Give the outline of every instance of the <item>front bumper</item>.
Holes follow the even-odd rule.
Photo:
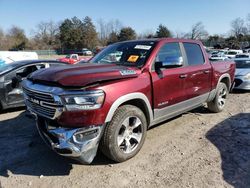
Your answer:
[[[37,127],[39,132],[41,136],[48,145],[57,153],[61,155],[73,158],[81,161],[81,163],[85,163],[87,164],[91,163],[96,155],[98,147],[103,131],[104,125],[95,126],[91,126],[80,128],[69,128],[55,127],[51,125],[49,121],[38,117],[37,120]]]
[[[235,84],[234,89],[235,89],[250,90],[250,80],[243,79],[245,78],[243,76],[239,76],[235,78]]]

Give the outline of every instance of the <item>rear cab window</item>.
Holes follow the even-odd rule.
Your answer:
[[[201,65],[205,63],[205,59],[203,53],[199,44],[193,43],[188,43],[184,42],[183,45],[186,53],[188,65],[191,66],[197,65]]]

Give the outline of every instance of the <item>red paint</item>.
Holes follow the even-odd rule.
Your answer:
[[[71,56],[69,57],[65,56],[67,57],[61,58],[59,58],[58,61],[65,62],[70,64],[74,64],[78,62],[84,60],[82,61],[87,61],[92,58],[92,56],[86,57],[82,57],[81,59],[78,55],[77,58],[77,59],[72,58]]]
[[[149,99],[152,108],[163,108],[209,92],[216,88],[217,83],[220,76],[225,73],[229,74],[232,82],[234,79],[235,64],[231,62],[220,62],[210,63],[207,54],[202,46],[201,42],[197,41],[180,39],[156,39],[158,42],[147,61],[145,65],[141,69],[133,67],[128,67],[113,65],[86,64],[81,66],[59,67],[38,71],[31,76],[33,80],[57,83],[63,86],[79,87],[79,86],[83,87],[87,85],[91,86],[88,90],[102,89],[105,93],[105,101],[102,107],[98,110],[71,112],[64,112],[63,115],[57,120],[61,125],[67,127],[78,127],[90,125],[96,125],[103,124],[111,106],[118,98],[124,95],[135,92],[143,93]],[[195,43],[201,46],[205,58],[205,62],[203,65],[182,67],[178,68],[166,69],[162,71],[162,78],[154,71],[151,70],[155,57],[161,46],[169,42],[188,42]],[[137,73],[133,75],[122,76],[120,73],[121,70],[133,70]],[[180,80],[180,74],[187,74],[186,78]]]

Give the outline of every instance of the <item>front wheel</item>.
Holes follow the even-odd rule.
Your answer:
[[[219,83],[219,85],[216,92],[215,98],[212,100],[214,101],[208,102],[208,109],[213,112],[220,112],[224,109],[226,101],[226,99],[228,95],[228,89],[225,83]]]
[[[111,159],[117,162],[122,162],[127,160],[131,158],[137,154],[141,148],[144,142],[146,136],[147,126],[147,122],[144,113],[138,108],[132,105],[125,105],[120,107],[116,110],[115,114],[110,123],[106,126],[103,137],[100,144],[100,148],[105,155]]]

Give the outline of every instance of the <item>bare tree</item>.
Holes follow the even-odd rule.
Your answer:
[[[113,35],[114,34],[118,34],[122,27],[122,23],[118,20],[113,20],[106,22],[102,19],[99,19],[97,22],[98,33],[100,42],[103,46],[107,45],[107,43],[112,32]]]
[[[231,22],[231,24],[232,30],[231,28],[232,35],[236,37],[237,38],[238,38],[242,35],[245,35],[247,32],[247,28],[245,27],[244,20],[241,18],[237,18]]]
[[[250,12],[247,16],[246,22],[247,24],[248,33],[250,36]]]
[[[0,27],[0,50],[3,50],[4,48],[4,40],[5,36],[3,31]]]
[[[155,36],[155,34],[153,30],[148,29],[148,30],[143,31],[142,33],[138,34],[137,38],[140,39],[150,38],[154,38]]]
[[[177,30],[175,32],[175,37],[178,38],[185,38],[186,34],[187,33]]]
[[[6,36],[6,47],[10,48],[8,49],[22,50],[26,48],[28,43],[28,40],[25,34],[24,30],[16,26],[12,26],[10,30],[9,28],[8,34]]]
[[[208,32],[206,31],[204,26],[202,22],[198,22],[192,26],[191,31],[190,33],[186,34],[185,38],[190,38],[196,40],[200,40],[206,38],[208,36]]]
[[[48,21],[50,22],[40,22],[36,27],[35,33],[34,40],[36,44],[37,48],[42,49],[47,49],[56,45],[57,41],[56,42],[58,31],[59,33],[59,28],[58,24],[57,24],[52,21]]]

